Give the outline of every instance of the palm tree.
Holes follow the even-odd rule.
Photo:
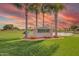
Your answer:
[[[50,13],[48,14],[52,15],[52,9],[53,9],[51,4],[45,3],[43,7],[44,13]],[[50,30],[51,34],[51,38],[52,37],[53,29],[52,22],[51,24],[51,32]],[[44,20],[44,19],[43,18],[43,20]],[[44,21],[43,22],[44,24]]]
[[[38,3],[33,3],[29,6],[29,10],[32,12],[35,12],[36,18],[36,30],[38,27],[38,14],[40,10],[40,4]]]
[[[53,37],[58,37],[58,32],[57,34],[58,26],[57,28],[58,24],[58,15],[59,11],[63,10],[64,6],[61,4],[54,4],[53,7],[54,16],[55,18],[54,17],[55,21],[54,19],[55,23],[55,36]]]
[[[19,3],[14,3],[12,4],[18,8],[22,8],[23,7],[25,11],[25,17],[26,21],[25,19],[25,26],[26,24],[25,29],[26,31],[25,36],[27,39],[27,35],[28,25],[28,8],[29,4],[23,3],[25,4]]]
[[[46,5],[48,5],[46,3],[42,3],[41,5],[41,9],[43,16],[43,27],[45,26],[44,22],[45,24],[45,13],[49,11],[46,9]]]
[[[55,33],[54,37],[58,37],[58,32],[57,34],[58,26],[57,28],[58,24],[58,15],[59,11],[63,10],[64,7],[63,4],[55,3],[57,4],[50,4],[46,5],[47,8],[51,13],[53,10],[54,16],[55,21],[54,19],[55,24],[55,28],[54,31],[55,29]]]

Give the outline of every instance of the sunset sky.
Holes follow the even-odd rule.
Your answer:
[[[22,29],[26,27],[23,26],[25,26],[25,22],[24,11],[23,9],[18,9],[14,6],[11,4],[1,4],[0,2],[0,28],[1,28],[6,24],[15,24],[13,25]],[[64,4],[65,8],[62,12],[59,13],[59,19],[58,17],[59,22],[59,26],[58,24],[59,28],[64,28],[68,27],[74,23],[77,23],[75,24],[79,23],[79,4],[71,3],[69,4]],[[28,22],[29,26],[34,26],[35,24],[35,14],[34,13],[30,13],[29,11],[29,17]],[[54,17],[49,14],[45,14],[45,25],[51,25],[51,21],[54,20]],[[42,22],[42,14],[39,14],[38,20],[39,24],[37,25],[41,26]]]

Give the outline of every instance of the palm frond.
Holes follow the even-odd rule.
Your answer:
[[[18,8],[21,8],[22,6],[22,4],[20,3],[14,3],[11,5],[13,5]]]

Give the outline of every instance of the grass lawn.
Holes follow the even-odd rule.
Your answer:
[[[26,41],[22,39],[23,37],[23,32],[21,31],[0,31],[0,55],[5,56],[5,55],[10,56],[10,55],[13,56],[36,56],[34,55],[39,56],[53,56],[51,55],[56,56],[75,56],[75,55],[79,56],[79,35],[75,35],[67,37],[63,37],[63,39],[61,39],[61,38],[57,40],[58,39],[54,40],[48,40],[34,41]]]

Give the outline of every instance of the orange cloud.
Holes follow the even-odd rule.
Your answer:
[[[0,24],[13,24],[18,27],[21,28],[25,28],[25,19],[21,17],[14,16],[8,15],[3,15],[5,14],[1,15],[0,13],[0,16],[5,16],[3,17],[9,18],[15,20],[15,22],[7,21],[9,22],[0,22]],[[59,14],[59,18],[62,18],[63,19],[63,23],[64,22],[67,24],[66,27],[64,23],[58,25],[59,28],[62,28],[69,27],[67,26],[72,24],[72,21],[74,21],[74,18],[69,16],[66,16],[62,14]],[[36,23],[35,15],[31,13],[30,15],[29,13],[28,22],[28,27],[35,27]],[[45,21],[45,25],[51,25],[52,22],[54,25],[54,19],[53,15],[47,14],[45,14],[45,19],[44,17]],[[41,26],[43,22],[43,20],[42,13],[38,15],[38,25]]]

